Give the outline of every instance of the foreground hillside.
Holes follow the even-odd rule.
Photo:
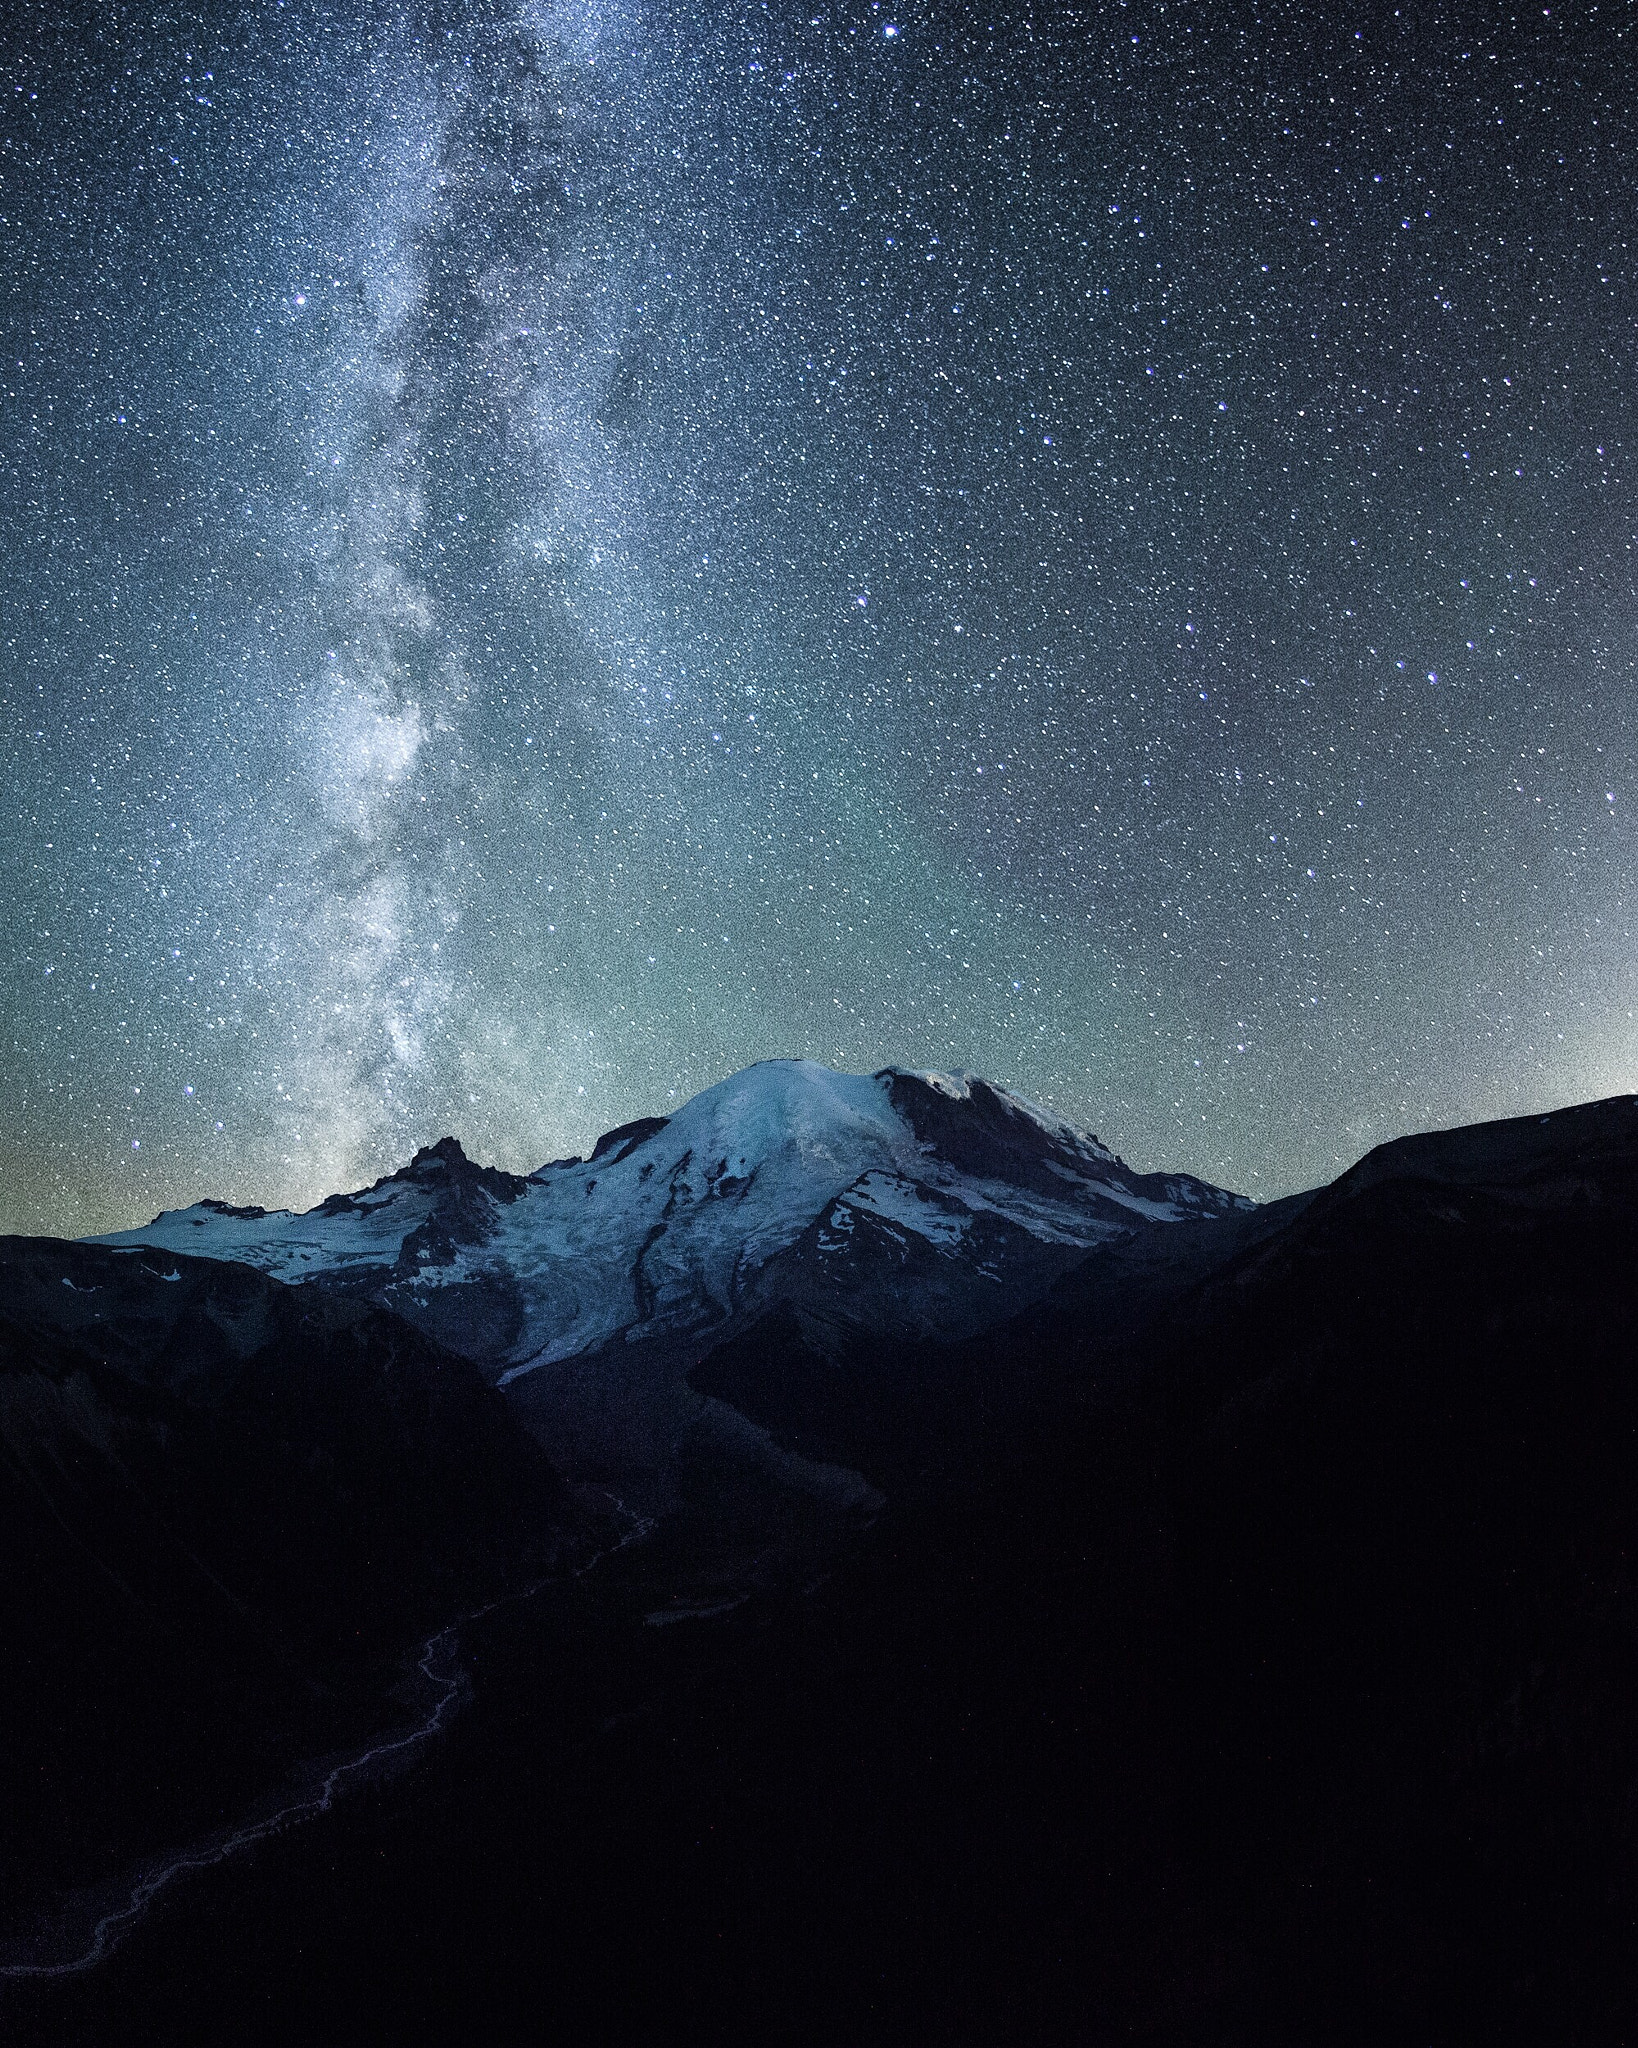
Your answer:
[[[297,1762],[404,1716],[396,1699],[421,1634],[545,1569],[581,1520],[543,1454],[466,1361],[440,1352],[402,1322],[358,1300],[302,1295],[242,1266],[39,1240],[0,1239],[0,1588],[0,1805],[5,1815],[0,1890],[8,1933],[52,1922],[60,1894],[107,1882],[143,1853],[221,1824]],[[74,1914],[49,1952],[74,1951]]]

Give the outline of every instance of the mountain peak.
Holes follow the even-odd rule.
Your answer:
[[[459,1140],[452,1135],[446,1135],[433,1144],[419,1148],[410,1161],[408,1171],[413,1173],[418,1169],[435,1162],[451,1167],[459,1167],[471,1163]]]
[[[1246,1207],[1241,1199],[1178,1174],[1134,1173],[1089,1131],[979,1075],[884,1068],[869,1074],[840,1073],[809,1059],[773,1059],[727,1077],[664,1116],[637,1118],[601,1135],[590,1159],[554,1162],[525,1178],[473,1162],[453,1135],[418,1150],[408,1165],[357,1193],[334,1195],[306,1215],[261,1218],[196,1207],[114,1240],[247,1261],[284,1279],[363,1289],[456,1349],[484,1360],[503,1386],[569,1358],[648,1335],[679,1344],[790,1299],[838,1322],[946,1330],[974,1327],[1031,1297],[1089,1251],[1152,1225],[1204,1221]]]
[[[376,1184],[377,1190],[405,1184],[429,1194],[442,1213],[448,1199],[465,1206],[479,1191],[502,1203],[514,1202],[528,1184],[523,1177],[473,1161],[455,1136],[448,1135],[416,1151],[409,1164]],[[331,1197],[328,1206],[354,1203],[356,1196]]]

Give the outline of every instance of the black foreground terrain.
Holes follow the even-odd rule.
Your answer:
[[[765,1591],[719,1617],[667,1619],[667,1531],[470,1628],[475,1703],[415,1768],[183,1891],[94,1974],[0,1990],[8,2038],[60,2041],[327,2040],[1316,2043],[1619,2043],[1638,2037],[1638,1109],[1626,1099],[1382,1148],[1326,1191],[1190,1237],[1094,1254],[1028,1315],[964,1346],[831,1354],[775,1322],[704,1363],[696,1378],[800,1447],[859,1463],[889,1506],[818,1581]]]
[[[578,1519],[543,1454],[467,1362],[441,1353],[396,1318],[357,1300],[294,1291],[239,1265],[44,1240],[0,1239],[0,1772],[0,1914],[7,1932],[27,1930],[57,1895],[108,1881],[135,1858],[231,1820],[294,1763],[398,1723],[416,1639],[465,1608],[526,1583],[547,1569]],[[74,1916],[39,1953],[75,1949]]]

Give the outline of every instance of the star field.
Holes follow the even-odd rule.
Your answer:
[[[5,721],[3,1227],[111,1229],[203,1195],[301,1204],[384,1171],[447,1130],[483,1159],[526,1170],[767,1055],[976,1068],[1091,1125],[1141,1167],[1178,1166],[1261,1196],[1312,1184],[1383,1136],[1638,1087],[1635,31],[1624,8],[1003,7],[645,0],[23,11],[6,34],[0,194],[0,571]]]

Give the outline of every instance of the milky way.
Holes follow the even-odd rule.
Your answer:
[[[528,1169],[767,1054],[978,1069],[1089,1124],[1128,1155],[1266,1195],[1321,1178],[1386,1134],[1638,1086],[1638,762],[1634,41],[1623,9],[1338,10],[1121,4],[1096,9],[654,4],[267,5],[20,12],[6,35],[0,584],[6,627],[4,1227],[106,1229],[202,1195],[301,1203],[372,1177],[447,1130],[496,1163]]]

